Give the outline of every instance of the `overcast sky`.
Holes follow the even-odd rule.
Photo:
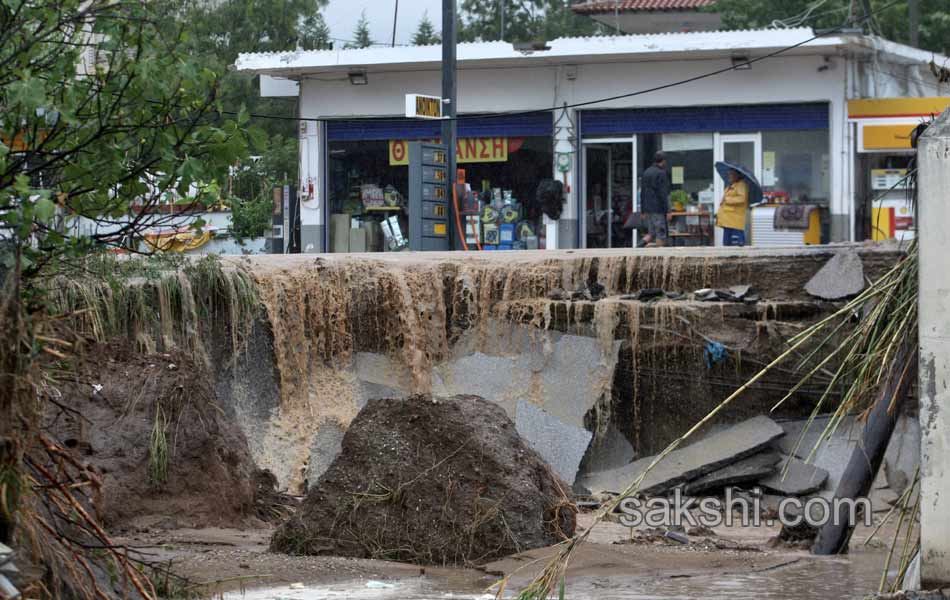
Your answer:
[[[370,24],[373,42],[390,43],[392,38],[393,17],[396,0],[331,0],[324,12],[324,17],[331,30],[331,35],[336,38],[351,39],[362,10],[366,9],[366,14]],[[396,34],[396,44],[407,44],[426,10],[437,31],[441,29],[441,10],[442,0],[398,0],[398,14]]]

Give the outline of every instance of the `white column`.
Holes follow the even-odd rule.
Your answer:
[[[300,123],[299,147],[300,165],[299,172],[300,182],[298,188],[298,196],[301,208],[301,253],[318,253],[323,251],[325,201],[322,163],[323,149],[321,145],[324,123],[315,121],[304,121]]]
[[[919,371],[921,446],[921,576],[922,590],[950,586],[950,109],[928,128],[918,147],[919,171],[919,186],[918,225],[920,258],[919,287]]]
[[[843,94],[833,96],[830,103],[830,151],[828,162],[831,196],[829,206],[831,222],[831,242],[849,241],[852,237],[851,226],[851,214],[854,210],[852,198],[847,189],[848,173],[848,138],[846,131],[848,126],[847,119],[847,105]]]

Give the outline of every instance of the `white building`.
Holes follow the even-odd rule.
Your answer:
[[[659,149],[668,154],[675,199],[696,213],[670,225],[684,243],[712,243],[704,213],[714,211],[723,185],[712,164],[720,159],[740,163],[756,173],[770,199],[815,205],[824,233],[773,232],[768,210],[752,211],[752,244],[842,241],[869,237],[870,168],[903,166],[910,130],[921,118],[912,114],[880,121],[909,134],[896,136],[895,149],[859,147],[867,120],[891,114],[849,114],[849,101],[884,98],[928,98],[913,105],[920,115],[947,103],[946,91],[929,72],[931,53],[865,35],[818,35],[809,29],[680,33],[561,39],[550,42],[547,50],[524,53],[501,41],[458,45],[459,165],[474,190],[502,188],[521,202],[522,216],[542,248],[629,246],[631,233],[621,225],[637,201],[639,176]],[[301,238],[303,251],[382,249],[377,222],[391,213],[376,213],[361,206],[360,190],[383,188],[406,194],[407,169],[403,155],[405,140],[437,138],[439,122],[404,119],[405,93],[441,94],[440,46],[241,54],[235,68],[260,75],[261,95],[299,97]],[[562,180],[568,189],[560,222],[550,222],[533,203],[537,182],[547,177]],[[367,233],[348,238],[349,229],[367,229]]]

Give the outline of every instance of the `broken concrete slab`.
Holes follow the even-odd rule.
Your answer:
[[[534,328],[493,321],[487,327],[485,338],[481,340],[479,331],[468,331],[455,345],[452,358],[434,368],[444,384],[444,389],[432,388],[442,395],[475,394],[502,405],[514,420],[517,400],[528,399],[568,425],[584,428],[584,416],[610,388],[621,342],[616,340],[606,348],[597,338],[551,331],[540,332]]]
[[[310,447],[310,455],[305,475],[308,484],[314,484],[341,452],[344,430],[336,421],[326,420],[319,425]]]
[[[826,470],[807,463],[794,457],[783,457],[783,461],[779,466],[776,472],[760,480],[759,485],[764,488],[788,496],[803,496],[821,490],[828,479],[829,475]]]
[[[816,467],[826,470],[829,475],[825,488],[835,491],[853,451],[857,444],[862,431],[862,424],[856,420],[854,416],[846,416],[842,418],[837,428],[827,439],[823,440],[812,456],[812,452],[830,421],[829,416],[815,418],[809,427],[807,419],[788,421],[781,423],[787,434],[775,442],[775,446],[785,454],[797,457]],[[804,429],[805,433],[800,443],[798,443]]]
[[[571,483],[575,481],[580,463],[594,435],[585,429],[567,425],[547,412],[529,402],[520,399],[517,404],[515,422],[516,429],[521,436],[551,467],[564,481]]]
[[[684,489],[684,494],[692,496],[712,492],[726,487],[759,480],[775,472],[782,457],[778,452],[768,451],[756,454],[711,472],[687,484]]]
[[[920,453],[921,433],[918,419],[902,415],[898,420],[884,458],[883,469],[887,483],[892,490],[899,494],[912,482],[920,462]]]
[[[640,486],[639,492],[646,495],[662,493],[677,485],[691,481],[718,469],[759,452],[784,433],[783,429],[768,417],[758,416],[747,420],[719,433],[709,436],[695,443],[672,452],[655,466],[644,478]],[[580,483],[594,492],[608,492],[619,493],[641,476],[653,461],[655,457],[648,457],[619,468],[585,474],[579,479]]]
[[[860,256],[854,250],[844,250],[837,253],[819,270],[805,286],[805,290],[811,295],[826,300],[836,300],[853,296],[861,292],[865,286],[864,268]]]
[[[580,467],[585,472],[602,471],[622,467],[632,462],[636,457],[636,451],[625,435],[613,424],[609,424],[601,437],[594,439],[588,448]]]

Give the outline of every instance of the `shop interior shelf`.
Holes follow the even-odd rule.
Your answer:
[[[398,206],[378,206],[374,207],[364,207],[364,212],[377,212],[398,211],[402,210],[402,207]]]

